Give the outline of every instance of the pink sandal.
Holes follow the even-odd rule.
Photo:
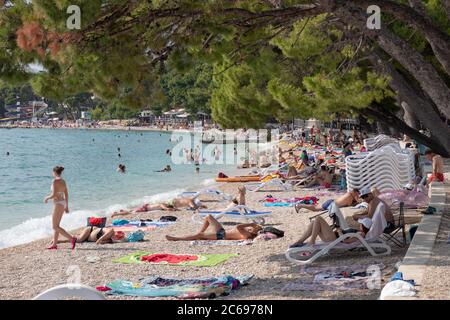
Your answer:
[[[52,245],[52,246],[45,248],[48,250],[56,250],[57,248],[57,246],[56,245]]]

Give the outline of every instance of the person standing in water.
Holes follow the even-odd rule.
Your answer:
[[[50,250],[57,249],[57,245],[59,236],[61,234],[65,237],[71,241],[72,247],[72,251],[75,247],[77,238],[71,235],[65,230],[61,228],[60,223],[64,212],[69,213],[68,200],[68,189],[65,181],[61,177],[64,168],[59,166],[53,167],[53,173],[54,179],[52,183],[51,190],[51,194],[44,198],[44,202],[46,203],[53,198],[54,204],[52,217],[53,239],[51,246],[46,249]]]

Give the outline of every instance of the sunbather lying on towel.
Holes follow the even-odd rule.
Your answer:
[[[87,227],[83,229],[83,230],[78,237],[77,235],[77,240],[75,240],[79,243],[86,242],[94,242],[97,244],[103,244],[112,242],[112,240],[111,240],[115,233],[113,229],[108,229],[104,230],[104,228],[100,228],[92,226],[91,227]]]
[[[321,205],[296,204],[295,207],[296,212],[298,213],[300,209],[306,209],[312,211],[324,211],[329,209],[330,205],[334,202],[339,208],[353,206],[358,202],[359,196],[359,189],[354,189],[350,192],[348,192],[341,196],[335,199],[329,199]]]
[[[222,225],[211,215],[205,216],[205,221],[201,229],[197,234],[189,236],[181,237],[175,237],[167,235],[166,239],[170,241],[182,241],[205,240],[247,240],[254,239],[263,228],[257,224],[253,223],[245,224],[239,224],[234,228],[226,231]],[[212,228],[210,232],[206,232],[208,228]]]
[[[395,230],[395,220],[389,206],[382,200],[373,194],[372,190],[368,188],[363,188],[360,192],[360,196],[362,200],[368,203],[368,207],[367,211],[361,214],[357,214],[353,215],[353,219],[356,220],[367,217],[371,219],[373,216],[379,203],[382,202],[384,203],[385,207],[384,217],[386,218],[387,226],[384,231],[385,232],[389,233]]]
[[[201,208],[206,208],[206,206],[202,205],[201,201],[196,198],[191,198],[179,197],[181,198],[176,198],[163,203],[153,204],[146,204],[136,209],[130,211],[126,210],[122,210],[113,213],[111,217],[121,216],[130,214],[135,213],[140,213],[159,210],[168,211],[174,211],[179,210],[183,208],[190,208],[194,210]]]
[[[110,216],[112,217],[121,216],[130,214],[135,213],[141,213],[145,212],[161,210],[164,211],[174,211],[176,210],[172,204],[168,203],[158,203],[156,204],[145,204],[140,207],[133,210],[126,210],[122,209],[119,211],[115,212]]]
[[[291,248],[300,247],[306,245],[305,241],[310,238],[308,245],[315,245],[318,236],[322,241],[327,242],[331,242],[339,238],[342,234],[340,229],[333,230],[332,228],[322,217],[318,216],[309,224],[308,228],[302,237],[296,242],[289,247]],[[372,224],[372,220],[368,218],[357,220],[360,224],[360,233],[362,237],[365,237],[370,228]],[[356,238],[350,237],[342,241],[345,243],[352,243],[359,240]]]

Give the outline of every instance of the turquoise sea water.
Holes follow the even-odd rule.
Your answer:
[[[43,198],[49,194],[52,177],[52,168],[57,165],[65,166],[63,177],[68,184],[70,196],[69,201],[70,214],[64,216],[62,226],[69,229],[84,225],[87,217],[91,215],[105,215],[115,210],[147,202],[154,202],[171,198],[191,186],[205,187],[210,183],[218,171],[232,170],[233,166],[215,165],[202,165],[198,175],[193,164],[174,165],[165,150],[174,148],[175,144],[170,141],[171,135],[166,133],[139,131],[62,130],[40,129],[0,129],[0,248],[28,242],[51,234],[51,217],[52,204],[43,204]],[[154,173],[170,163],[174,171],[170,173]],[[121,162],[128,168],[126,174],[117,173],[116,169]],[[120,148],[120,159],[117,148]]]

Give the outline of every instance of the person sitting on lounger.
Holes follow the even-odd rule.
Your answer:
[[[333,179],[333,175],[329,172],[328,166],[322,165],[320,170],[317,174],[313,176],[311,180],[305,184],[305,187],[310,187],[318,185],[325,188],[330,188]]]
[[[198,233],[194,235],[181,237],[175,237],[167,235],[166,239],[170,241],[183,241],[206,240],[248,240],[256,238],[262,229],[262,227],[255,223],[241,224],[232,229],[226,230],[224,228],[212,215],[205,216],[205,221],[202,227]],[[212,231],[208,232],[207,231],[209,227]]]
[[[342,234],[340,229],[333,229],[322,217],[318,216],[310,223],[306,231],[300,239],[292,245],[291,244],[290,248],[300,247],[306,245],[305,241],[310,238],[308,245],[314,246],[318,237],[324,242],[331,242],[339,238]],[[357,221],[360,223],[360,230],[358,233],[364,238],[370,229],[372,225],[372,220],[368,218],[364,218]],[[352,243],[359,240],[357,238],[351,237],[344,240],[343,239],[343,243]]]
[[[385,228],[384,232],[389,233],[395,230],[395,220],[389,206],[382,200],[373,194],[372,190],[368,188],[363,188],[360,192],[360,197],[364,202],[368,203],[368,207],[367,211],[361,214],[357,214],[353,215],[353,219],[356,221],[362,218],[372,218],[375,213],[377,207],[380,202],[383,202],[385,206],[385,211],[384,215],[387,223],[387,227]]]
[[[236,197],[233,199],[231,201],[227,207],[226,206],[225,211],[229,211],[228,210],[233,208],[238,205],[246,205],[246,190],[245,186],[240,186],[238,189],[238,193]]]
[[[354,189],[350,192],[348,192],[341,196],[335,199],[329,199],[321,205],[296,204],[295,207],[296,212],[298,213],[300,209],[306,209],[312,211],[323,211],[328,210],[330,206],[333,202],[340,208],[344,207],[348,207],[354,205],[358,202],[359,196],[359,189]]]
[[[108,229],[100,228],[92,226],[83,229],[79,236],[77,237],[77,241],[78,243],[87,242],[94,242],[97,244],[102,244],[111,243],[112,241],[112,237],[113,237],[115,233],[113,229]]]

